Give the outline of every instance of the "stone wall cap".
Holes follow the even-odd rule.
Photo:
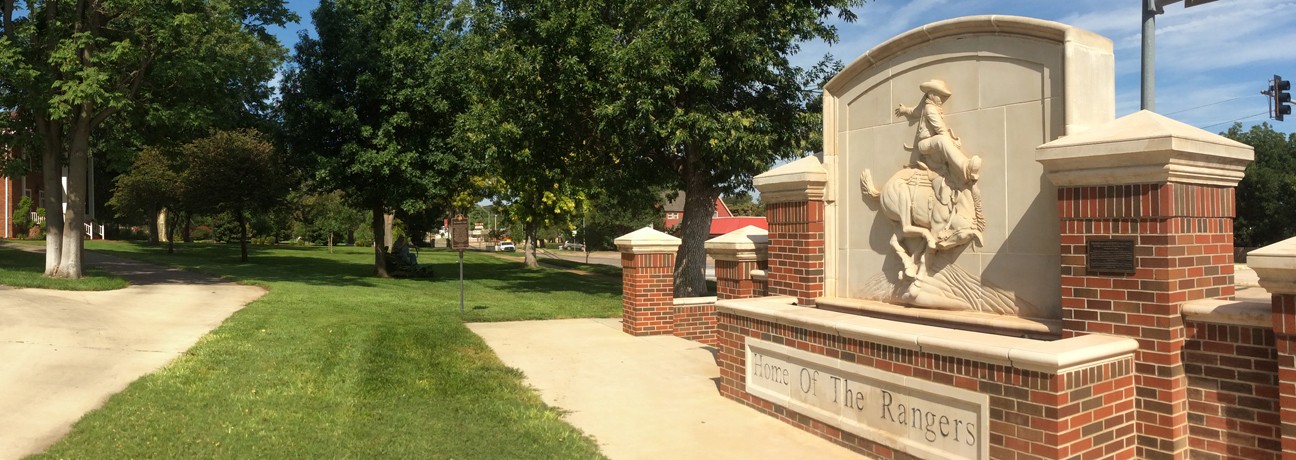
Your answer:
[[[1040,146],[1039,149],[1055,149],[1072,146],[1098,144],[1109,144],[1137,140],[1147,140],[1165,138],[1176,138],[1218,145],[1229,148],[1228,152],[1251,159],[1252,155],[1252,147],[1234,140],[1204,130],[1148,110],[1141,110],[1134,113],[1091,128],[1080,133],[1062,137]]]
[[[760,192],[765,203],[773,203],[803,200],[823,199],[825,187],[828,179],[828,173],[818,158],[812,155],[776,168],[772,169],[753,178],[753,184]]]
[[[1036,148],[1036,159],[1043,164],[1050,181],[1059,186],[1108,185],[1175,182],[1225,186],[1235,186],[1241,179],[1246,166],[1255,158],[1252,147],[1149,111],[1143,110],[1075,134],[1062,137]]]
[[[709,250],[716,248],[754,249],[758,246],[764,245],[768,245],[769,241],[768,236],[768,231],[755,226],[749,225],[706,241],[704,246]]]
[[[645,227],[617,238],[614,241],[620,252],[637,254],[650,253],[675,253],[681,243],[681,239],[649,227]]]
[[[1272,314],[1271,305],[1266,302],[1234,300],[1202,299],[1183,304],[1183,315],[1187,320],[1207,323],[1267,328],[1272,326]]]
[[[1259,278],[1259,285],[1272,294],[1296,295],[1296,236],[1252,251],[1247,253],[1247,266],[1254,270]]]
[[[875,318],[793,305],[794,297],[767,297],[761,298],[721,300],[716,303],[716,311],[850,338],[923,352],[928,352],[1036,371],[1057,374],[1129,356],[1138,348],[1138,342],[1129,338],[1093,334],[1051,341],[1011,337]]]
[[[719,260],[729,260],[744,261],[763,260],[767,259],[767,252],[769,244],[768,231],[754,226],[747,226],[706,241],[704,245],[706,252],[713,258]]]

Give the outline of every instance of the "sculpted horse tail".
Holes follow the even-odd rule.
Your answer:
[[[861,184],[861,193],[870,198],[876,199],[880,197],[881,193],[875,186],[873,178],[871,176],[871,172],[869,169],[865,169],[861,174],[860,178]]]

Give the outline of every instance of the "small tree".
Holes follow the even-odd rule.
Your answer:
[[[16,231],[20,235],[26,235],[31,227],[35,222],[31,217],[31,208],[33,204],[30,196],[23,196],[20,200],[12,215],[12,221]]]
[[[269,211],[287,194],[281,160],[272,144],[260,132],[253,130],[230,131],[218,131],[207,137],[184,146],[183,151],[189,161],[189,166],[182,178],[186,188],[186,200],[195,211],[228,212],[238,221],[241,260],[247,262],[247,240],[249,213]]]
[[[145,148],[136,158],[130,170],[116,179],[112,197],[107,203],[115,209],[117,218],[142,218],[148,223],[150,243],[157,244],[161,233],[171,234],[165,229],[159,229],[157,225],[157,216],[165,207],[174,210],[181,196],[180,176],[171,160],[158,148]],[[172,219],[167,219],[169,228]]]

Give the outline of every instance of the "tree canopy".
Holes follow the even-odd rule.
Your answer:
[[[81,277],[82,224],[86,205],[86,180],[92,143],[97,151],[106,147],[101,141],[112,138],[146,137],[147,126],[183,126],[204,131],[224,117],[245,111],[265,94],[265,85],[285,51],[265,29],[268,24],[282,25],[295,17],[277,0],[184,0],[161,2],[149,0],[62,0],[34,1],[0,0],[4,15],[0,24],[0,75],[0,106],[12,110],[10,117],[0,117],[0,127],[12,130],[20,150],[41,158],[47,215],[46,275],[74,278]],[[60,182],[63,166],[67,166],[66,194]]]
[[[319,38],[302,35],[284,81],[281,107],[290,159],[321,192],[340,190],[349,202],[373,212],[372,227],[376,241],[383,241],[384,215],[398,208],[410,212],[448,203],[455,192],[454,186],[474,172],[471,157],[460,154],[451,143],[455,118],[464,105],[458,69],[462,58],[456,54],[464,25],[463,6],[451,1],[388,0],[384,1],[323,0],[312,15]],[[375,273],[387,276],[380,243],[375,245]]]
[[[537,222],[568,216],[584,194],[596,188],[627,195],[642,195],[658,189],[687,191],[681,251],[676,263],[676,295],[697,296],[705,291],[703,243],[708,236],[715,200],[721,193],[749,187],[751,179],[778,160],[811,152],[818,137],[817,86],[831,67],[827,63],[808,71],[788,63],[800,42],[817,38],[834,41],[836,32],[825,20],[832,14],[853,21],[849,8],[863,3],[858,0],[826,0],[753,4],[739,1],[578,2],[567,0],[515,1],[483,2],[476,15],[475,89],[471,109],[459,122],[471,145],[479,145],[501,177],[504,192],[518,217]]]
[[[626,3],[619,29],[623,42],[611,60],[612,99],[601,110],[608,128],[615,130],[622,169],[686,193],[680,252],[675,261],[676,296],[693,296],[705,293],[705,249],[716,200],[721,194],[750,187],[752,177],[772,167],[776,160],[811,153],[818,135],[820,115],[813,107],[818,96],[817,90],[831,66],[829,58],[814,69],[802,69],[788,62],[801,42],[817,38],[830,42],[836,39],[836,30],[825,21],[832,14],[850,22],[855,17],[849,8],[863,4],[857,0],[776,1],[758,4],[731,0],[701,2],[674,1]]]
[[[190,164],[183,173],[186,195],[185,200],[194,210],[218,213],[229,212],[239,224],[242,261],[247,261],[247,223],[250,212],[265,212],[277,205],[287,192],[286,174],[280,157],[272,143],[262,134],[253,130],[218,131],[209,136],[185,145],[183,151]]]
[[[1244,177],[1238,185],[1236,193],[1237,216],[1234,225],[1235,245],[1241,247],[1256,247],[1271,244],[1296,235],[1296,134],[1284,134],[1274,130],[1267,122],[1244,131],[1239,124],[1234,124],[1224,135],[1232,139],[1251,146],[1255,149],[1255,160],[1246,168]]]

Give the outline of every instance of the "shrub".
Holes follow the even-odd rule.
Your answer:
[[[30,216],[32,204],[31,196],[22,196],[12,215],[12,221],[19,235],[24,235],[28,234],[29,230],[35,223]]]

